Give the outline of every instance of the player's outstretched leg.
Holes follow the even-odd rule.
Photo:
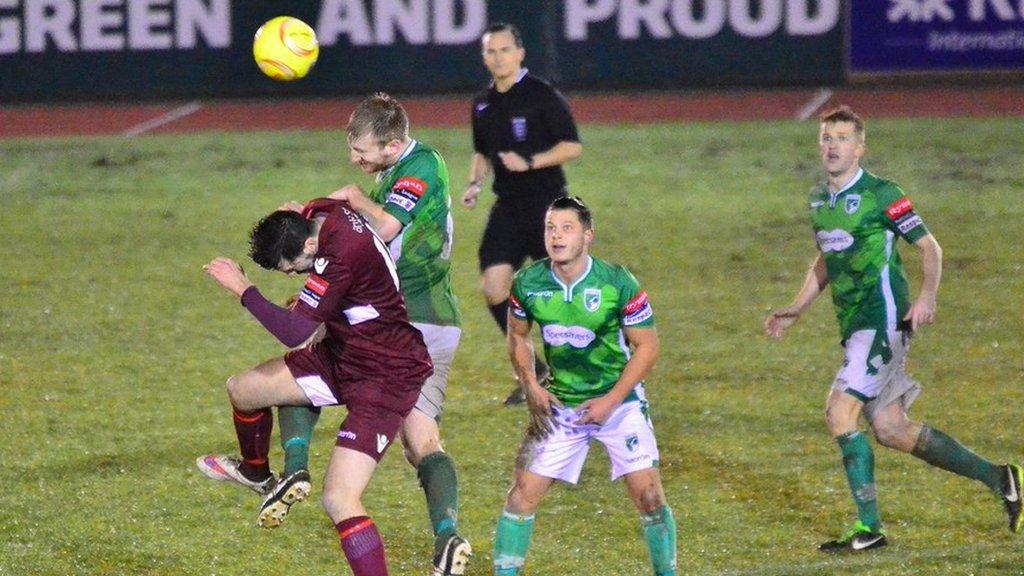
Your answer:
[[[1020,465],[1014,464],[1008,464],[1003,467],[1003,482],[1001,488],[1002,499],[1009,518],[1009,528],[1014,533],[1021,533],[1024,528],[1024,513],[1022,513],[1022,486],[1024,486],[1024,474]]]
[[[273,418],[271,410],[267,408],[250,411],[239,410],[233,406],[233,421],[242,455],[241,459],[223,456],[209,455],[199,457],[195,463],[202,473],[212,479],[224,481],[233,481],[258,493],[265,494],[273,488],[276,480],[269,467],[268,458],[270,437],[273,425]]]
[[[818,549],[824,552],[859,551],[877,548],[887,545],[887,540],[882,529],[877,500],[877,491],[874,478],[874,461],[873,452],[866,436],[858,429],[835,438],[842,452],[844,466],[851,492],[855,501],[859,519],[852,529],[848,531],[840,538],[823,543]]]
[[[238,470],[243,461],[236,456],[212,455],[199,456],[196,461],[197,468],[206,476],[214,480],[234,482],[251,490],[261,495],[267,494],[275,487],[276,479],[273,475],[257,480],[251,480]]]

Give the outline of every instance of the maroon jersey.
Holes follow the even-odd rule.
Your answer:
[[[338,203],[328,214],[320,229],[314,267],[300,293],[296,311],[326,325],[327,335],[318,347],[331,360],[336,377],[347,382],[371,382],[383,384],[384,390],[349,390],[353,394],[366,398],[381,392],[388,396],[407,397],[411,391],[417,391],[432,372],[432,365],[420,332],[410,324],[400,291],[396,269],[382,240],[373,233],[367,222],[345,203]]]

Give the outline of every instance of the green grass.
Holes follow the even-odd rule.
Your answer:
[[[297,506],[285,527],[273,532],[254,528],[257,500],[250,494],[202,479],[192,464],[198,453],[236,450],[223,384],[228,375],[281,352],[273,339],[199,269],[216,254],[244,259],[248,227],[286,199],[305,199],[366,178],[345,164],[341,133],[311,132],[88,139],[0,141],[0,259],[0,410],[5,448],[0,459],[0,574],[333,574],[346,571],[331,525],[315,503]],[[648,388],[661,447],[666,491],[678,518],[681,574],[1024,574],[1024,540],[1007,532],[1001,505],[980,485],[930,468],[913,458],[877,449],[881,507],[893,544],[879,553],[843,558],[822,558],[813,547],[849,524],[853,510],[837,452],[822,423],[823,400],[841,357],[835,321],[826,298],[781,342],[770,342],[760,328],[767,309],[786,304],[799,286],[814,249],[805,212],[805,192],[820,175],[813,122],[583,127],[586,155],[569,169],[572,189],[594,207],[597,226],[596,255],[629,265],[653,298],[663,353]],[[1022,240],[1024,236],[1024,120],[876,120],[869,125],[868,168],[901,183],[946,251],[938,321],[916,341],[909,368],[927,387],[913,414],[996,461],[1024,459],[1024,361]],[[463,478],[461,525],[478,552],[469,574],[489,574],[491,542],[526,413],[498,407],[512,381],[503,343],[476,291],[476,248],[488,206],[470,212],[456,206],[455,280],[466,321],[462,348],[456,358],[443,434]],[[610,484],[604,452],[595,446],[579,487],[556,486],[541,508],[527,566],[532,574],[649,574],[638,518],[620,484]],[[392,450],[365,498],[385,537],[393,574],[427,574],[431,543],[423,498],[412,469]],[[470,154],[467,130],[419,130],[415,135],[439,148],[449,161],[458,201]],[[314,439],[314,476],[322,475],[342,410],[329,410]],[[295,280],[247,267],[266,294],[282,301],[295,287]],[[915,249],[903,247],[914,287],[920,276]]]

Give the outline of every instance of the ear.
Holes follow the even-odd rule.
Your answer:
[[[303,252],[305,255],[312,256],[316,254],[318,250],[318,240],[316,236],[309,236],[304,242],[303,248]]]
[[[402,141],[395,139],[391,139],[385,146],[385,151],[387,156],[394,156],[398,155],[401,151],[402,145]]]
[[[593,242],[594,238],[594,234],[593,227],[584,231],[584,236],[586,244],[589,245]]]

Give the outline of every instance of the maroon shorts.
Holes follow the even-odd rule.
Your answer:
[[[417,401],[422,383],[396,383],[354,378],[339,371],[320,347],[309,347],[287,353],[284,360],[292,375],[314,406],[345,405],[348,409],[348,413],[337,434],[336,445],[366,454],[379,462],[399,431],[404,420]]]

